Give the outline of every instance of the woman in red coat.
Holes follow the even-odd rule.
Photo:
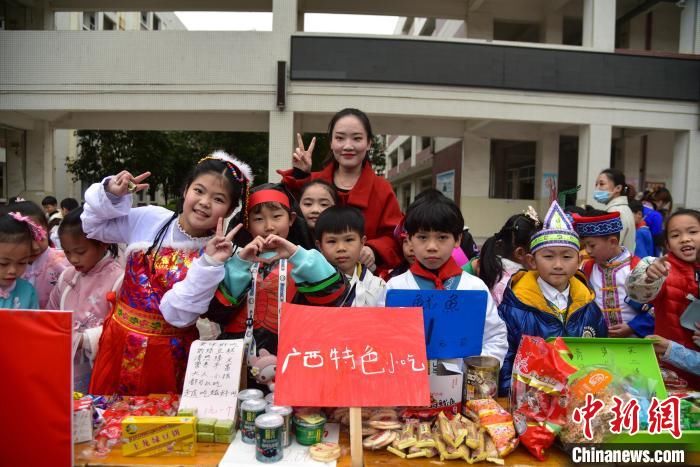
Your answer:
[[[360,261],[369,268],[375,266],[381,271],[392,269],[401,263],[401,251],[393,236],[394,230],[403,217],[397,199],[390,184],[382,177],[377,176],[372,169],[368,156],[373,136],[370,123],[366,114],[357,109],[347,108],[337,112],[330,122],[328,134],[331,152],[323,169],[318,172],[311,172],[311,157],[315,142],[315,137],[306,149],[301,137],[297,133],[298,146],[293,155],[293,169],[279,172],[282,176],[282,183],[295,193],[310,179],[321,178],[332,184],[336,190],[341,204],[356,207],[363,212],[365,219],[365,233],[367,240],[361,254]]]

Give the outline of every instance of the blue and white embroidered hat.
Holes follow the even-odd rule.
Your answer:
[[[534,254],[538,250],[545,247],[566,247],[574,249],[578,252],[580,248],[579,236],[574,229],[570,218],[562,209],[556,201],[553,201],[545,217],[543,225],[543,229],[536,233],[531,237],[530,248],[530,252]]]
[[[575,229],[580,237],[596,237],[613,235],[622,231],[623,227],[619,212],[611,212],[604,215],[592,216],[583,216],[576,214],[573,215]]]

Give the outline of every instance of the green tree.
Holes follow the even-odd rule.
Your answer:
[[[74,181],[81,180],[91,183],[122,170],[128,170],[133,173],[152,172],[148,180],[150,186],[149,191],[152,196],[159,187],[167,200],[180,196],[186,175],[200,158],[216,150],[221,149],[237,157],[251,166],[258,182],[267,180],[268,133],[169,131],[106,131],[82,130],[77,132],[78,140],[78,155],[76,159],[68,162],[68,170],[72,173]]]

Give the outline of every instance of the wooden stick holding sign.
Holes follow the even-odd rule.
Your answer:
[[[280,326],[275,394],[275,403],[281,405],[323,407],[350,407],[350,430],[352,467],[362,467],[362,420],[360,407],[411,406],[427,406],[430,400],[422,308],[329,308],[304,306],[284,303]]]
[[[351,459],[351,467],[363,467],[362,425],[362,409],[358,407],[352,407],[349,409],[350,429]]]

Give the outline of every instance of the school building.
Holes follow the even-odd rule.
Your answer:
[[[3,1],[0,41],[0,148],[4,148],[1,197],[19,193],[35,200],[68,186],[64,163],[57,157],[56,130],[97,129],[267,131],[270,139],[268,170],[274,181],[276,169],[289,167],[297,132],[324,132],[331,114],[344,107],[357,107],[369,113],[376,133],[386,135],[387,174],[404,208],[424,187],[435,186],[458,201],[472,232],[479,237],[491,235],[508,215],[534,204],[541,213],[555,192],[581,186],[566,202],[591,203],[594,181],[599,171],[611,165],[622,169],[637,189],[662,184],[670,188],[676,205],[700,208],[700,6],[697,1],[593,0],[353,0],[200,0],[99,0]],[[271,11],[273,31],[229,32],[171,30],[58,30],[57,12],[97,13],[136,10],[145,11]],[[305,33],[304,13],[338,13],[400,16],[395,36]]]

